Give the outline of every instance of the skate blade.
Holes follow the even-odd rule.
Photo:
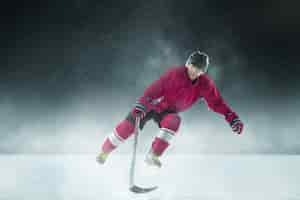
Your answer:
[[[158,188],[157,186],[148,188],[142,188],[138,186],[134,186],[136,185],[133,186],[128,189],[132,192],[137,193],[147,193],[152,191]]]

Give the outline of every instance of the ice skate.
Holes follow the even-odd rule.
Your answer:
[[[155,152],[150,151],[149,152],[146,157],[145,162],[150,166],[154,166],[160,168],[161,168],[162,165],[160,159],[159,161],[159,156],[154,153]]]
[[[96,161],[100,164],[104,164],[109,154],[104,152],[102,152],[96,157]]]

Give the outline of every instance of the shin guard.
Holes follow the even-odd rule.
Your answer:
[[[134,126],[132,123],[125,119],[118,124],[114,130],[105,140],[102,146],[102,152],[109,153],[111,152],[126,140],[134,131]]]
[[[160,125],[161,126],[160,130],[158,134],[155,138],[152,144],[152,150],[156,155],[161,156],[165,150],[166,150],[170,143],[170,142],[175,135],[178,130],[180,125],[180,120],[181,122],[179,115],[173,113],[167,115],[161,120]]]

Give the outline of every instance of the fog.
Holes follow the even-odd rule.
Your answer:
[[[17,93],[3,94],[0,101],[1,135],[0,147],[1,152],[36,153],[90,153],[98,151],[103,140],[113,129],[117,123],[124,119],[137,98],[142,94],[145,87],[160,76],[169,66],[183,64],[190,51],[180,54],[179,48],[174,44],[160,38],[159,33],[153,41],[154,48],[141,55],[144,59],[138,62],[132,61],[115,60],[108,73],[109,79],[102,83],[89,82],[88,76],[93,74],[93,71],[87,73],[86,77],[80,78],[81,74],[77,74],[76,84],[80,85],[67,95],[63,96],[56,95],[51,97],[53,91],[49,90],[49,94],[45,96],[39,96],[39,91],[30,95]],[[169,151],[173,153],[264,153],[299,153],[299,136],[297,132],[299,128],[299,117],[298,113],[299,104],[296,97],[288,97],[284,99],[275,96],[265,95],[261,93],[269,87],[268,82],[259,77],[249,77],[245,74],[243,66],[246,62],[243,57],[238,55],[238,51],[229,45],[224,47],[230,58],[224,65],[219,61],[214,61],[214,56],[208,74],[214,79],[223,97],[233,110],[237,112],[246,125],[243,135],[239,136],[233,134],[229,126],[222,116],[209,110],[203,101],[199,101],[189,110],[180,114],[182,121],[178,136],[174,142],[175,148]],[[158,128],[153,122],[149,122],[141,133],[141,143],[149,146],[153,137],[157,134]],[[82,55],[82,61],[77,66],[82,66],[84,71],[89,71],[84,66],[88,55]],[[129,145],[125,144],[119,151],[124,152],[130,151]],[[218,45],[211,52],[215,54],[216,60],[218,60]],[[132,56],[132,53],[124,53],[120,57]],[[101,60],[97,60],[93,65],[101,64]],[[134,52],[131,48],[128,52]],[[53,98],[50,102],[48,97]],[[43,94],[48,92],[43,90]]]
[[[0,153],[97,153],[104,139],[127,114],[136,100],[147,86],[171,66],[183,65],[191,52],[197,48],[210,54],[211,62],[208,74],[212,77],[226,102],[236,111],[245,125],[243,135],[239,136],[233,134],[222,116],[208,110],[204,102],[199,101],[189,110],[180,114],[182,121],[178,135],[168,151],[172,154],[183,153],[283,153],[294,154],[300,152],[299,137],[299,107],[298,82],[293,79],[293,71],[283,70],[275,74],[271,69],[279,69],[282,63],[271,63],[260,54],[255,57],[249,56],[241,44],[240,36],[226,18],[217,15],[212,5],[203,3],[198,5],[202,15],[197,20],[187,21],[189,12],[186,17],[180,15],[179,5],[171,1],[163,1],[159,3],[144,2],[125,9],[104,4],[93,8],[83,2],[75,2],[71,5],[64,4],[55,12],[54,7],[49,6],[49,16],[41,16],[39,26],[35,27],[31,20],[36,18],[25,17],[23,22],[31,33],[26,35],[21,28],[16,36],[15,47],[8,50],[7,63],[2,65],[8,69],[2,73],[0,97]],[[141,147],[150,147],[153,138],[158,132],[157,126],[150,121],[140,135]],[[131,146],[127,142],[116,151],[122,153],[131,152]],[[183,9],[192,9],[193,5],[183,4]],[[61,15],[65,17],[64,26],[59,23]],[[64,6],[68,7],[69,16],[65,16]],[[191,23],[196,21],[200,28],[196,29]],[[138,151],[144,152],[143,148]]]

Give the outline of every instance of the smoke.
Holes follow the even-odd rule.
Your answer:
[[[226,102],[238,113],[245,124],[244,136],[235,136],[222,116],[207,110],[206,106],[202,101],[196,104],[189,110],[180,114],[182,122],[178,135],[169,149],[169,153],[208,153],[212,152],[223,153],[299,153],[298,123],[299,119],[297,97],[291,95],[288,99],[279,98],[273,92],[271,83],[264,71],[254,73],[252,69],[257,68],[264,69],[264,63],[254,67],[238,44],[238,38],[230,27],[220,19],[216,17],[206,16],[198,21],[202,26],[207,28],[207,32],[195,33],[190,30],[184,19],[180,17],[174,17],[173,6],[170,1],[164,1],[157,4],[146,2],[137,5],[121,22],[109,24],[106,32],[101,31],[96,22],[101,22],[102,18],[92,14],[90,21],[86,20],[86,25],[73,31],[72,39],[63,48],[67,58],[62,65],[55,65],[51,62],[49,69],[55,66],[53,72],[43,76],[47,79],[39,78],[35,81],[23,85],[22,81],[12,84],[11,91],[1,91],[0,104],[1,133],[0,152],[37,153],[86,153],[97,152],[106,136],[110,133],[118,122],[124,119],[138,96],[142,95],[144,89],[170,66],[184,64],[187,57],[195,49],[200,49],[208,53],[211,58],[211,65],[209,69],[209,74],[214,80]],[[141,152],[146,151],[158,131],[157,127],[153,122],[149,122],[142,133],[140,140]],[[131,152],[130,139],[116,151],[123,152]],[[212,21],[220,32],[213,32],[209,25]]]

